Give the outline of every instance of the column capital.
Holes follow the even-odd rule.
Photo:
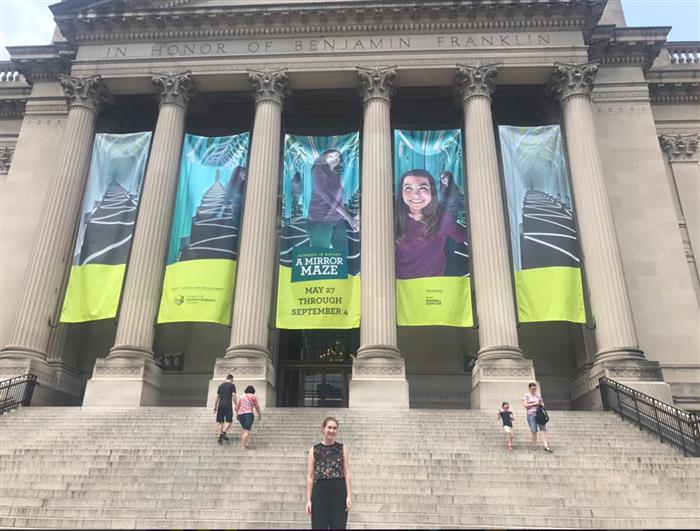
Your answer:
[[[360,92],[364,103],[376,98],[383,99],[389,102],[393,91],[393,86],[397,77],[397,73],[395,67],[360,67],[356,67],[357,75],[361,85]]]
[[[472,97],[479,96],[485,97],[490,99],[495,85],[495,80],[498,70],[497,65],[479,65],[473,66],[469,65],[457,64],[458,69],[456,77],[461,100],[465,102]]]
[[[595,77],[599,67],[599,62],[590,62],[577,64],[555,63],[554,66],[555,70],[552,75],[550,89],[561,102],[572,96],[581,95],[589,98],[592,90]]]
[[[108,100],[109,95],[100,75],[85,77],[62,75],[58,78],[68,100],[68,107],[74,107],[81,106],[89,109],[98,114],[101,106]]]
[[[668,155],[670,162],[692,161],[697,159],[698,145],[700,142],[700,134],[662,134],[658,137],[662,149]]]
[[[263,101],[270,101],[282,105],[288,93],[288,77],[285,69],[271,70],[248,70],[248,77],[254,89],[254,97],[256,105]]]
[[[195,90],[195,86],[191,78],[191,72],[185,71],[186,72],[176,73],[170,72],[153,74],[152,81],[158,88],[160,93],[160,105],[169,103],[181,106],[187,108],[188,103]]]

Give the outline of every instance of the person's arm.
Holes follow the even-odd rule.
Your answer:
[[[261,417],[261,411],[258,403],[257,398],[255,399],[254,408],[258,415],[258,419],[262,418]]]
[[[458,243],[463,243],[467,241],[467,233],[466,229],[462,228],[454,219],[451,213],[447,209],[443,214],[444,229],[448,236],[450,237]]]
[[[343,447],[344,461],[344,471],[346,488],[347,492],[346,505],[346,511],[350,511],[352,504],[351,495],[352,497],[352,480],[350,468],[348,447],[344,445]]]
[[[350,226],[353,231],[359,231],[359,220],[355,217],[353,217],[342,204],[336,207],[336,211],[348,222]]]
[[[529,403],[527,399],[527,397],[526,396],[523,400],[523,404],[527,411],[531,406],[532,407]]]
[[[236,411],[238,410],[238,401],[237,396],[235,390],[232,394],[231,399],[232,397],[232,402]]]
[[[312,512],[312,505],[311,498],[313,486],[313,479],[314,461],[313,446],[309,450],[307,458],[307,467],[306,490],[307,500],[305,509],[307,516],[311,516]]]
[[[218,393],[217,394],[215,398],[214,410],[215,412],[218,408],[219,401],[220,397]]]

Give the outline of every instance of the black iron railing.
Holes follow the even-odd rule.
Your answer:
[[[645,429],[658,435],[662,442],[667,442],[683,450],[684,455],[700,457],[700,428],[698,416],[658,400],[650,396],[608,378],[604,377],[599,379],[599,385],[604,409],[618,412],[622,419],[627,419],[638,425],[640,429]]]
[[[36,382],[36,375],[32,374],[27,374],[6,380],[0,382],[0,415],[6,411],[21,406],[29,406],[31,401]]]

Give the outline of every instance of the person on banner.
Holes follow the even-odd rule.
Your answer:
[[[332,149],[324,152],[316,159],[311,169],[312,181],[311,197],[307,221],[307,228],[311,247],[340,250],[347,256],[347,234],[346,223],[354,233],[359,230],[359,220],[351,215],[343,204],[344,190],[341,181],[341,177],[343,169],[343,160],[342,153],[338,150]]]
[[[233,420],[233,408],[238,406],[236,394],[236,388],[233,382],[233,374],[228,374],[225,382],[218,387],[215,401],[214,410],[217,422],[219,425],[219,430],[217,442],[221,444],[229,439],[227,432]]]
[[[261,418],[261,413],[257,398],[255,394],[255,390],[254,386],[250,385],[245,388],[244,395],[240,398],[236,407],[237,417],[242,428],[241,445],[241,449],[247,449],[251,430],[254,420],[254,416],[253,411],[257,412],[259,421]]]
[[[537,436],[538,430],[541,434],[545,452],[549,453],[553,452],[548,443],[546,421],[542,421],[538,420],[538,408],[545,406],[541,396],[537,391],[537,384],[533,382],[528,384],[529,393],[523,397],[523,405],[526,409],[527,413],[527,420],[531,433],[531,450],[537,450]]]
[[[456,220],[464,206],[462,195],[454,179],[453,173],[450,171],[443,171],[440,175],[440,202],[447,213],[450,213]]]
[[[234,169],[228,182],[226,188],[226,192],[225,199],[226,203],[230,204],[232,212],[232,219],[235,226],[239,226],[241,213],[242,212],[247,172],[246,167],[238,165]]]
[[[440,276],[444,275],[446,263],[445,244],[449,237],[457,243],[467,242],[467,231],[458,225],[453,215],[439,202],[434,177],[428,171],[421,169],[412,169],[403,174],[400,180],[395,207],[395,245],[396,275],[398,279],[408,279]]]
[[[307,500],[305,509],[307,516],[311,516],[312,522],[312,529],[346,529],[348,513],[352,506],[351,496],[352,484],[349,461],[348,447],[336,441],[338,422],[334,417],[326,417],[322,424],[323,440],[310,448],[307,457]]]

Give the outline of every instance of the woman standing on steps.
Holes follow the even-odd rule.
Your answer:
[[[351,496],[352,484],[347,447],[335,441],[339,424],[334,417],[328,417],[323,421],[322,428],[323,440],[309,449],[307,460],[307,491],[306,514],[312,518],[312,529],[346,529],[348,512],[352,507]]]
[[[537,391],[537,385],[534,381],[528,384],[529,393],[523,397],[523,405],[526,409],[527,413],[527,420],[531,433],[531,450],[537,450],[537,433],[540,432],[542,439],[545,451],[549,453],[553,452],[548,443],[547,436],[547,429],[546,424],[540,424],[537,419],[537,412],[538,406],[544,407],[544,403],[541,396]]]

